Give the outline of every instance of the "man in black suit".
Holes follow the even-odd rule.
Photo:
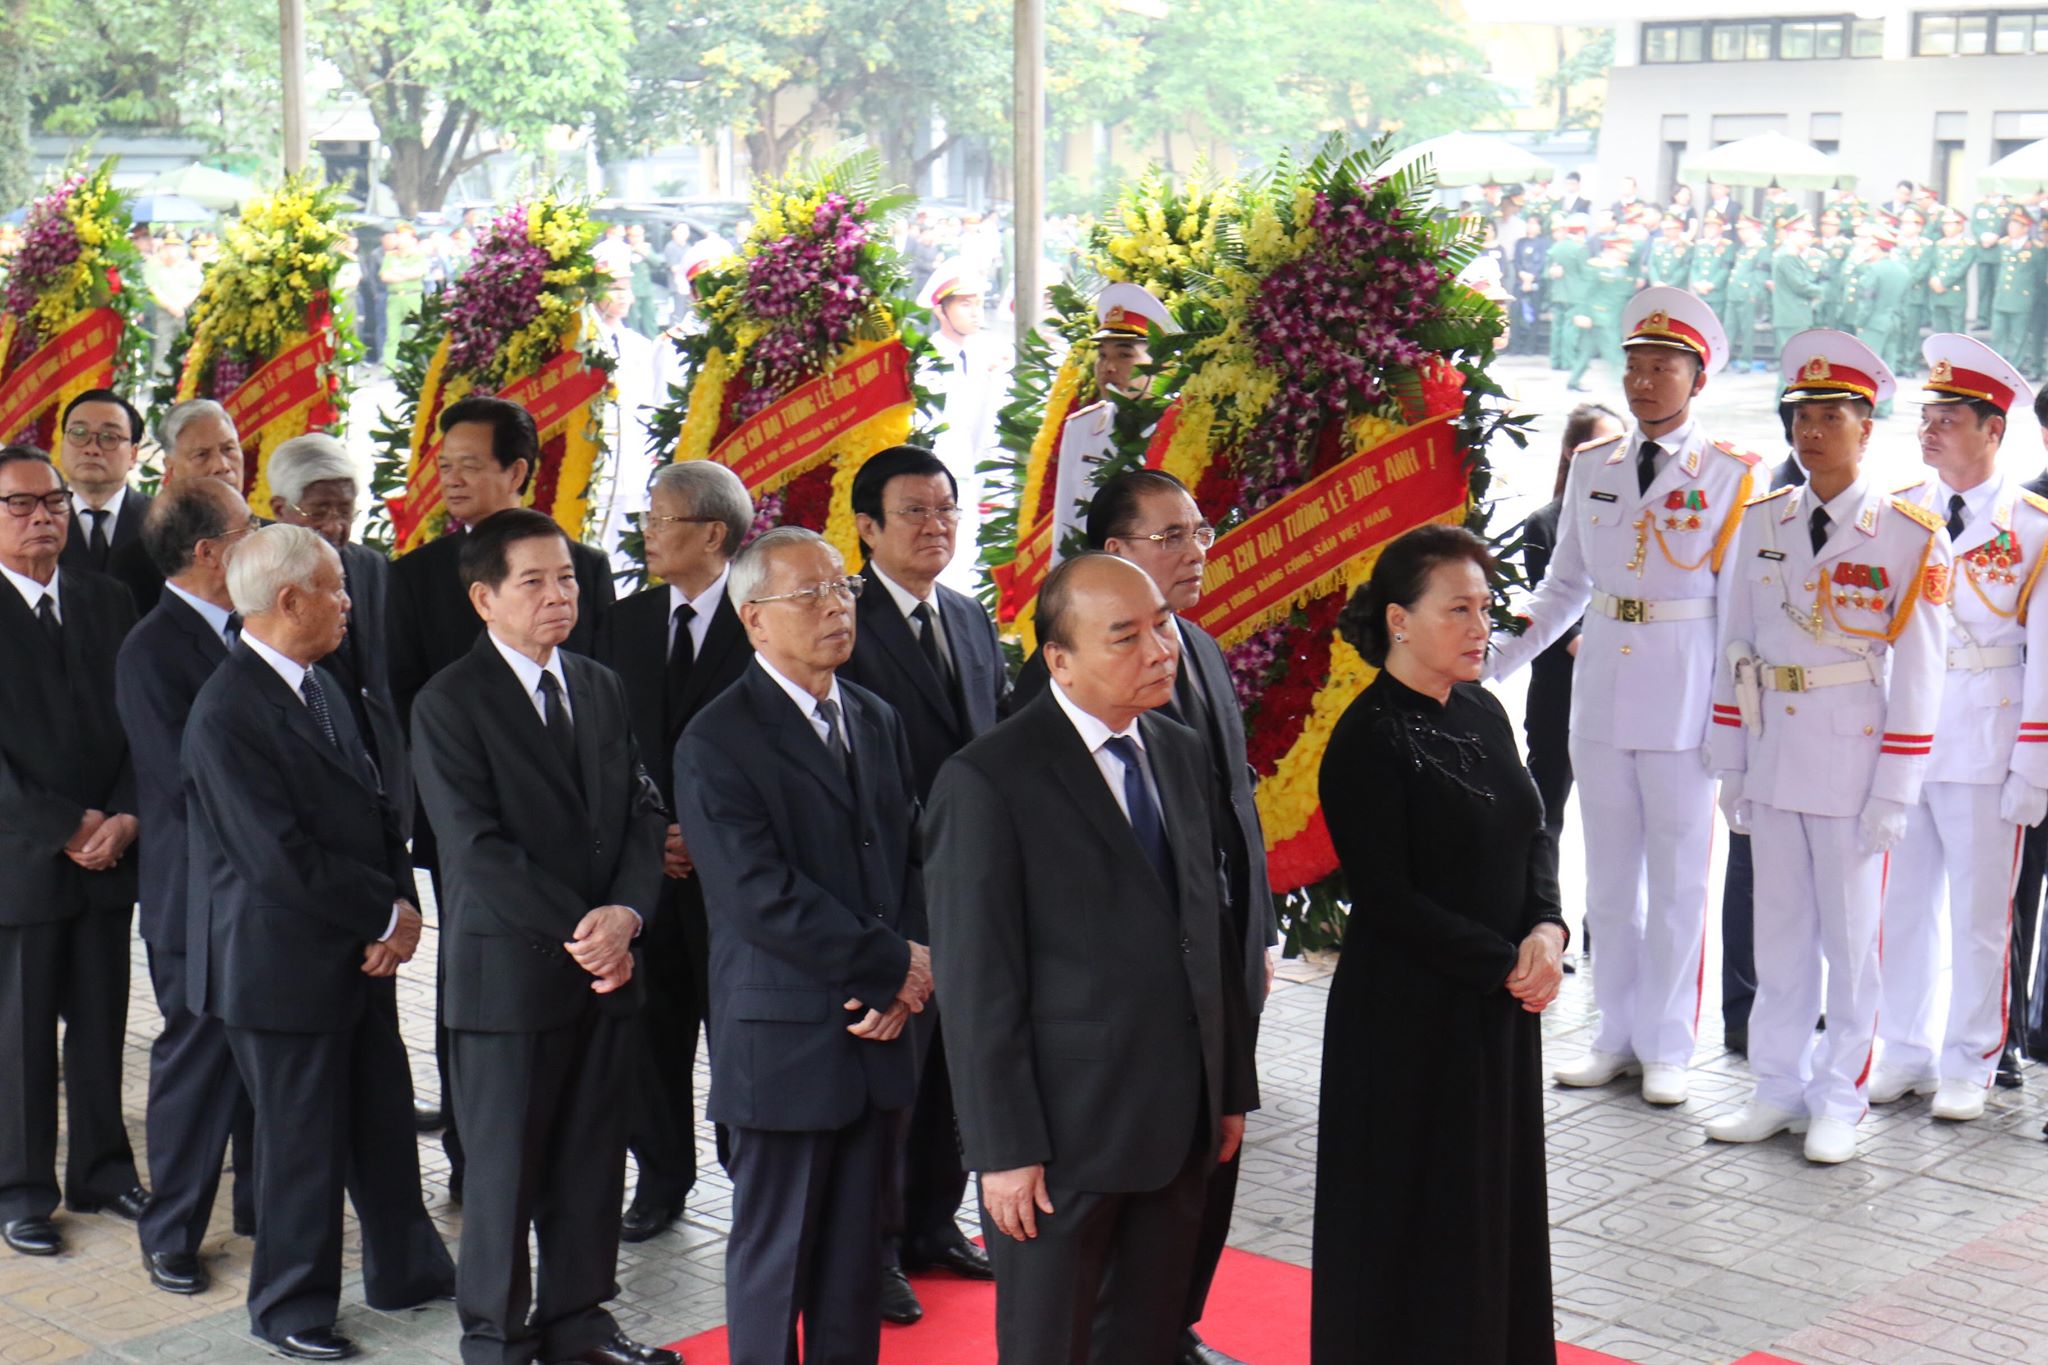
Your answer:
[[[733,471],[710,460],[666,464],[654,475],[643,523],[647,568],[660,582],[607,607],[597,627],[596,657],[619,674],[627,690],[635,737],[670,814],[660,903],[642,938],[646,1004],[634,1021],[635,1078],[629,1103],[629,1148],[638,1163],[639,1182],[621,1225],[622,1241],[642,1242],[673,1226],[696,1179],[694,1064],[698,1036],[706,1017],[708,942],[702,889],[674,816],[672,753],[686,723],[744,672],[752,650],[725,590],[730,562],[753,524],[755,508]]]
[[[1161,713],[1192,728],[1203,743],[1214,782],[1226,878],[1226,906],[1230,925],[1229,960],[1237,964],[1254,1035],[1272,979],[1271,949],[1278,941],[1277,918],[1268,881],[1264,836],[1257,809],[1240,704],[1220,645],[1187,617],[1200,599],[1207,551],[1215,536],[1184,486],[1171,475],[1151,470],[1128,471],[1105,482],[1091,501],[1086,520],[1088,543],[1139,565],[1153,581],[1172,610],[1181,653],[1173,696]],[[1232,1365],[1232,1358],[1201,1341],[1196,1330],[1228,1236],[1240,1168],[1235,1157],[1219,1166],[1211,1180],[1177,1362],[1183,1365]],[[1042,650],[1029,661],[1018,688],[1034,695],[1046,685]]]
[[[389,682],[387,649],[389,561],[380,553],[351,540],[361,489],[356,463],[339,440],[323,433],[311,433],[282,442],[272,451],[266,465],[271,514],[277,522],[308,527],[322,536],[338,552],[351,605],[346,639],[319,665],[337,678],[375,759],[379,757],[369,720],[369,700],[374,697],[395,708]]]
[[[243,494],[244,454],[239,435],[224,406],[210,399],[189,399],[170,406],[158,419],[158,435],[163,454],[163,483],[166,487],[184,479],[213,478]],[[139,612],[146,613],[155,606],[163,588],[163,575],[139,538],[114,547],[106,571],[129,587]]]
[[[127,485],[146,428],[141,414],[123,397],[110,389],[93,389],[76,396],[65,407],[60,425],[63,462],[73,494],[72,520],[59,562],[61,568],[109,572],[113,555],[138,540],[151,498]]]
[[[455,1122],[466,1135],[475,1178],[467,1187],[457,1295],[465,1365],[522,1365],[537,1360],[595,1365],[675,1365],[676,1354],[627,1340],[604,1304],[618,1292],[615,1276],[624,1176],[631,1014],[638,1001],[634,940],[659,901],[664,826],[657,791],[639,766],[625,688],[610,669],[562,649],[579,615],[578,577],[567,536],[544,514],[513,507],[484,520],[464,537],[458,571],[485,629],[468,654],[436,675],[414,700],[415,765],[422,801],[443,838],[443,1001]],[[537,1233],[542,1273],[534,1287],[527,1245]]]
[[[925,799],[942,763],[965,743],[994,726],[1006,705],[1010,686],[994,624],[976,601],[937,582],[952,560],[960,514],[955,480],[945,464],[926,449],[901,445],[874,455],[855,475],[850,499],[866,561],[853,654],[838,674],[882,697],[896,710],[908,738],[919,800]],[[918,1096],[903,1143],[901,1224],[885,1249],[882,1312],[888,1322],[916,1322],[923,1313],[903,1269],[939,1266],[972,1279],[990,1279],[986,1254],[962,1235],[955,1221],[966,1187],[936,999],[912,1023],[920,1063]]]
[[[1593,205],[1581,192],[1582,179],[1578,172],[1572,172],[1565,176],[1562,183],[1562,191],[1554,211],[1557,216],[1566,217],[1577,215],[1591,215]]]
[[[338,557],[316,534],[299,527],[269,526],[244,537],[230,558],[227,586],[243,621],[239,644],[206,681],[193,703],[183,742],[189,833],[189,995],[222,1024],[256,1117],[257,1231],[247,1299],[252,1331],[260,1341],[289,1358],[338,1361],[357,1354],[353,1342],[334,1331],[342,1279],[343,1193],[350,1192],[363,1230],[366,1302],[385,1312],[421,1306],[453,1290],[453,1265],[421,1200],[416,1143],[409,1122],[412,1099],[396,1005],[394,975],[417,947],[421,927],[405,840],[405,811],[388,789],[331,677],[316,665],[340,643],[349,610]],[[381,747],[402,770],[402,744],[392,715],[378,712],[386,730]]]
[[[53,1255],[64,1248],[51,1216],[60,1197],[56,1171],[59,1018],[65,1020],[62,1072],[69,1116],[64,1201],[75,1212],[107,1211],[135,1219],[146,1203],[122,1117],[119,1082],[129,986],[128,933],[136,883],[134,785],[126,745],[112,707],[116,653],[136,616],[120,585],[88,570],[60,570],[72,496],[46,455],[21,446],[0,451],[0,638],[7,664],[0,668],[0,867],[0,982],[0,1148],[0,1235],[19,1254]]]
[[[231,547],[254,527],[242,498],[218,481],[201,479],[169,485],[155,501],[143,536],[168,581],[159,604],[129,632],[116,661],[116,702],[131,754],[140,820],[140,931],[163,1026],[152,1046],[145,1122],[153,1197],[137,1226],[146,1270],[155,1286],[180,1295],[204,1291],[210,1278],[199,1258],[231,1136],[237,1149],[235,1203],[241,1230],[254,1233],[254,1168],[242,1161],[250,1149],[252,1112],[220,1021],[199,1012],[188,995],[188,832],[181,747],[192,703],[240,633],[228,592],[225,562]]]
[[[730,1126],[733,1220],[725,1266],[730,1358],[734,1365],[785,1365],[802,1322],[806,1359],[872,1365],[880,1347],[879,1273],[897,1126],[915,1097],[915,1059],[905,1024],[932,992],[917,851],[915,776],[901,722],[881,698],[834,675],[853,649],[860,578],[847,579],[839,553],[811,531],[784,526],[759,537],[735,560],[728,589],[755,648],[756,666],[699,714],[677,747],[675,787],[683,835],[705,883],[712,961],[711,1116]]]
[[[1064,562],[1045,580],[1036,616],[1052,687],[947,762],[933,791],[925,842],[936,978],[949,990],[948,1033],[966,1162],[979,1173],[984,1226],[997,1281],[997,1348],[1005,1360],[1154,1363],[1176,1358],[1212,1172],[1235,1155],[1257,1090],[1243,969],[1232,944],[1217,850],[1227,818],[1217,807],[1215,774],[1201,741],[1185,727],[1150,713],[1171,699],[1180,643],[1167,602],[1144,570],[1099,551]]]
[[[431,677],[469,652],[483,630],[460,573],[461,555],[473,529],[492,514],[518,507],[542,458],[537,429],[530,414],[513,402],[493,397],[466,397],[446,407],[438,422],[443,441],[439,461],[442,498],[454,530],[401,556],[391,565],[387,601],[389,615],[386,656],[391,690],[404,724],[411,726],[413,701]],[[601,552],[586,546],[571,545],[579,593],[576,622],[563,646],[587,657],[593,650],[596,619],[614,597],[609,562]],[[440,875],[436,833],[430,817],[417,822],[413,848],[415,864],[428,870],[439,897]],[[444,1084],[442,1112],[422,1111],[419,1127],[427,1131],[449,1118],[445,1087],[448,1066],[446,1024],[441,1021],[437,987],[437,1060]],[[450,1164],[450,1198],[461,1199],[465,1162],[458,1130],[451,1121],[442,1136]]]

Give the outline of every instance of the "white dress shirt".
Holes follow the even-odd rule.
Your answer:
[[[111,546],[129,487],[124,483],[111,495],[99,510],[105,514],[103,522],[107,544]],[[89,545],[94,528],[92,519],[88,516],[91,506],[77,490],[72,489],[73,515]]]
[[[61,625],[63,619],[59,586],[61,570],[54,569],[48,585],[38,583],[33,579],[0,565],[0,571],[21,595],[30,612],[34,614],[45,596],[50,598],[53,612]]]
[[[199,615],[202,619],[225,644],[232,648],[234,641],[227,632],[230,612],[187,591],[173,581],[167,580],[164,586],[167,591],[174,594]]]
[[[1961,492],[1963,500],[1963,525],[1966,530],[1991,514],[1993,503],[2003,482],[1995,475],[1980,482],[1972,488]],[[1937,478],[1936,489],[1937,504],[1933,510],[1945,523],[1948,518],[1951,499],[1958,493],[1943,481]]]
[[[730,571],[728,566],[705,590],[692,599],[678,586],[671,584],[667,636],[669,651],[673,652],[675,640],[675,612],[683,605],[691,606],[695,614],[688,623],[692,644],[692,659],[701,656],[712,618],[719,602],[725,593]]]
[[[574,712],[565,675],[561,666],[559,650],[552,650],[546,663],[541,664],[506,644],[494,633],[490,633],[491,642],[515,674],[544,726],[546,722],[546,707],[540,684],[544,674],[553,675],[559,689],[564,712],[573,723]]]
[[[757,652],[754,656],[755,660],[800,709],[821,741],[830,743],[830,728],[825,718],[819,711],[821,700],[777,670],[763,655]],[[837,706],[840,719],[839,728],[842,746],[850,745],[843,695],[835,676],[831,683],[827,698]]]
[[[1141,769],[1146,788],[1165,828],[1165,814],[1140,726],[1135,718],[1123,731],[1112,731],[1106,723],[1082,709],[1069,698],[1063,686],[1053,680],[1052,691],[1057,702],[1079,733],[1119,808],[1129,820],[1131,813],[1125,797],[1125,763],[1106,746],[1110,739],[1120,737],[1132,739],[1144,759]]]
[[[1684,450],[1692,437],[1696,419],[1688,415],[1687,421],[1658,437],[1646,437],[1639,427],[1631,426],[1627,456],[1627,462],[1632,470],[1644,444],[1655,441],[1660,452],[1655,461],[1656,473],[1661,474],[1679,452]]]
[[[953,656],[942,624],[941,613],[934,586],[929,597],[918,598],[876,566],[875,577],[882,585],[905,619],[914,639],[920,634],[920,626],[911,616],[919,605],[925,606],[936,646],[949,674],[953,667]]]

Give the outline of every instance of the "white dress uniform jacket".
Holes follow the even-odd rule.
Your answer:
[[[1099,467],[1111,455],[1115,410],[1113,401],[1105,399],[1071,413],[1061,433],[1055,478],[1053,548],[1049,567],[1057,565],[1064,557],[1062,549],[1070,537],[1078,539],[1084,532],[1087,507],[1094,494]]]

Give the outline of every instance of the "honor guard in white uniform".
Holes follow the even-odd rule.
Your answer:
[[[933,451],[947,466],[957,486],[961,514],[954,557],[939,579],[945,585],[973,596],[983,583],[978,536],[983,510],[983,478],[979,466],[998,451],[997,417],[1008,396],[1012,355],[1007,341],[984,328],[984,305],[990,286],[977,268],[958,259],[942,262],[928,279],[916,302],[931,311],[936,327],[930,339],[936,353],[950,368],[925,376],[925,385],[941,398],[945,427],[934,440]]]
[[[1757,991],[1750,1019],[1748,1055],[1757,1088],[1741,1112],[1709,1122],[1706,1135],[1722,1142],[1756,1142],[1783,1131],[1804,1132],[1807,1159],[1832,1164],[1856,1155],[1855,1126],[1863,1116],[1880,1001],[1880,918],[1888,851],[1905,835],[1908,809],[1918,800],[1941,702],[1950,557],[1941,519],[1920,505],[1872,487],[1861,466],[1872,428],[1871,413],[1895,388],[1889,369],[1867,346],[1840,331],[1808,330],[1792,336],[1781,357],[1796,449],[1810,483],[1766,495],[1747,506],[1724,576],[1729,590],[1721,627],[1722,662],[1716,676],[1711,747],[1729,825],[1753,838]],[[1825,1033],[1817,1043],[1814,1026],[1823,1011],[1823,958],[1826,966]]]
[[[1923,458],[1935,474],[1901,493],[1945,523],[1953,554],[1945,682],[1920,802],[1908,809],[1906,834],[1893,853],[1884,907],[1885,939],[1877,1064],[1869,1082],[1869,1102],[1881,1105],[1914,1093],[1933,1093],[1933,1116],[1958,1121],[1980,1118],[2006,1037],[2012,901],[2022,830],[2048,814],[2048,591],[2040,573],[2048,557],[2048,502],[1995,467],[2009,410],[2032,405],[2031,390],[2012,366],[1983,343],[1957,333],[1929,336],[1920,435]],[[1946,1020],[1936,1013],[1936,991],[1946,945],[1952,970]]]
[[[1144,384],[1140,372],[1151,363],[1147,339],[1152,325],[1169,334],[1180,331],[1162,303],[1140,285],[1118,282],[1106,286],[1096,300],[1098,327],[1092,338],[1097,347],[1093,370],[1099,401],[1071,412],[1061,433],[1055,487],[1052,566],[1063,560],[1063,547],[1071,535],[1077,543],[1083,538],[1085,514],[1099,480],[1098,468],[1112,455],[1112,437],[1116,408],[1114,393],[1143,394]]]
[[[1569,749],[1583,804],[1587,873],[1585,921],[1599,947],[1592,985],[1600,1016],[1590,1056],[1555,1073],[1560,1084],[1592,1087],[1641,1071],[1643,1098],[1658,1105],[1684,1102],[1698,1017],[1714,801],[1704,748],[1716,659],[1719,578],[1740,511],[1756,485],[1759,456],[1711,440],[1691,415],[1691,402],[1726,359],[1726,340],[1711,308],[1684,290],[1657,286],[1635,296],[1622,315],[1626,394],[1635,420],[1629,433],[1579,449],[1568,473],[1557,544],[1548,572],[1526,609],[1531,624],[1522,636],[1498,639],[1489,676],[1505,677],[1540,653],[1584,613],[1574,673]]]

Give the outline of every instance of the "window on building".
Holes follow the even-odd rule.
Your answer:
[[[1857,58],[1881,58],[1883,46],[1883,20],[1879,18],[1860,18],[1853,21],[1850,49],[1850,56]]]
[[[1992,13],[1937,14],[1927,13],[1916,16],[1914,54],[1923,57],[1962,55],[2023,55],[2048,53],[2048,11],[2004,11]]]
[[[1744,21],[1648,23],[1642,29],[1641,61],[1645,64],[1838,59],[1845,57],[1872,58],[1882,55],[1882,20],[1829,16]],[[2032,37],[2031,27],[2022,41]]]

